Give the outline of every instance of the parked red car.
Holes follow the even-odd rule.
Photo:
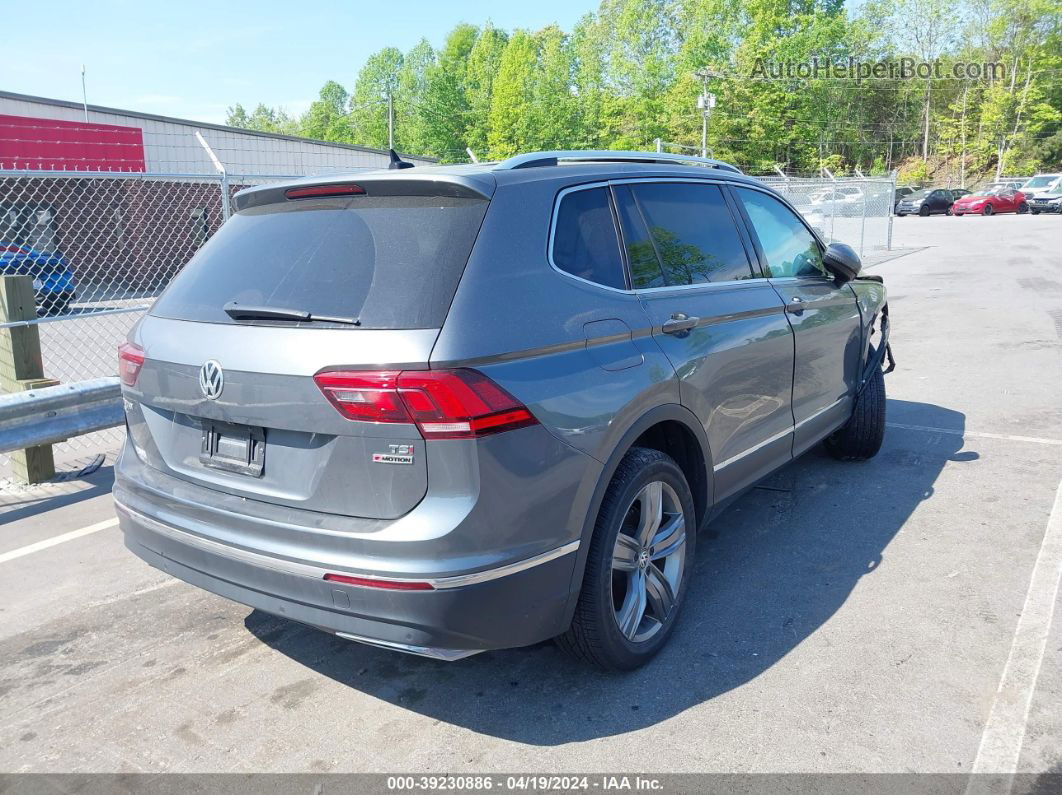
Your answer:
[[[951,207],[951,213],[957,216],[967,214],[974,214],[991,215],[995,213],[1027,213],[1029,208],[1024,195],[1021,191],[1009,188],[991,188],[975,192],[956,200]]]

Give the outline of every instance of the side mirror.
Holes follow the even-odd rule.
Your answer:
[[[841,283],[846,283],[857,277],[861,270],[861,261],[859,255],[847,244],[834,242],[828,246],[823,256],[823,263],[827,270]]]

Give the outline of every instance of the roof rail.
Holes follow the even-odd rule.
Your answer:
[[[726,162],[702,157],[679,154],[647,152],[600,150],[574,150],[566,151],[534,152],[513,156],[493,166],[495,170],[506,170],[538,167],[555,166],[563,162],[579,163],[602,162],[654,163],[659,164],[688,164],[725,170],[740,174],[741,170],[735,166]]]

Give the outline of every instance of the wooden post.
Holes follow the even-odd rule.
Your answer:
[[[0,392],[10,393],[54,385],[59,382],[44,378],[38,326],[34,325],[0,329]],[[24,275],[12,276],[0,276],[0,323],[30,320],[37,318],[32,277]],[[13,475],[26,483],[33,484],[49,481],[55,474],[54,462],[51,445],[44,445],[10,453]]]

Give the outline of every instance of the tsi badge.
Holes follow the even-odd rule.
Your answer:
[[[412,444],[391,444],[387,453],[380,452],[371,454],[373,463],[394,464],[403,464],[410,465],[414,463],[414,448]]]

